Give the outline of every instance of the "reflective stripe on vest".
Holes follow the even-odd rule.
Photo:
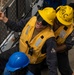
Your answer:
[[[26,31],[26,34],[28,34],[28,32],[30,28],[30,27],[29,25]]]

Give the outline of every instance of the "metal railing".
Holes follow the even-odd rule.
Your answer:
[[[8,0],[8,2],[5,2],[7,3],[3,6],[1,11],[3,11],[8,18],[14,21],[18,21],[22,16],[24,12],[25,14],[25,10],[26,4],[25,5],[26,0]],[[8,35],[11,30],[7,28],[3,22],[1,20],[0,23],[0,45],[3,41]],[[8,33],[8,31],[9,31],[9,32]]]

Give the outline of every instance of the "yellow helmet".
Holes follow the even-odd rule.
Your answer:
[[[48,24],[53,25],[54,18],[56,17],[56,11],[51,7],[47,7],[42,10],[38,10],[39,15],[45,20]]]
[[[60,8],[57,13],[56,15],[58,20],[59,20],[59,22],[67,26],[67,25],[71,25],[73,22],[73,8],[67,5],[63,6],[58,7]]]

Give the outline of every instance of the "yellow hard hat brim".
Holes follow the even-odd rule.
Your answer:
[[[46,13],[44,13],[40,10],[38,10],[38,12],[43,19],[44,20],[49,24],[52,25],[54,24],[48,20],[44,14]]]
[[[56,14],[57,18],[58,19],[61,24],[62,22],[62,24],[67,26],[72,24],[73,22],[73,20],[72,20],[69,22],[67,22],[62,19],[61,18],[59,15],[61,13],[57,12]]]

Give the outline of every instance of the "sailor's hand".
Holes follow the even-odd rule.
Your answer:
[[[4,13],[0,11],[0,20],[4,22],[5,24],[8,20],[8,19],[4,14]]]
[[[4,21],[3,20],[4,16],[5,17],[4,13],[0,11],[0,20]]]

